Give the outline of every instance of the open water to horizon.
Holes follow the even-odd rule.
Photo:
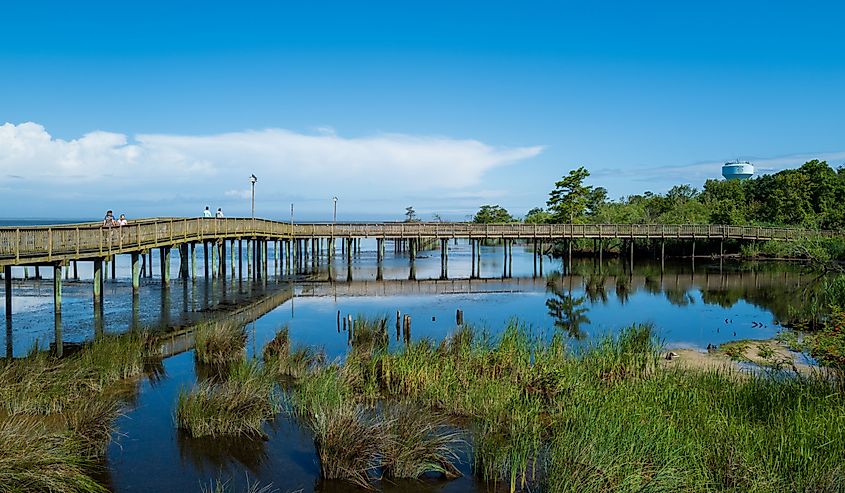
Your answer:
[[[8,355],[23,356],[35,344],[54,346],[91,340],[98,333],[115,333],[142,327],[180,326],[193,323],[247,302],[274,296],[282,301],[248,326],[248,353],[259,352],[281,326],[288,325],[293,343],[322,346],[330,359],[342,357],[347,349],[347,334],[338,328],[338,316],[387,317],[391,328],[397,311],[412,316],[412,339],[427,337],[440,340],[454,330],[456,310],[462,309],[466,323],[495,335],[510,321],[517,320],[544,338],[562,330],[576,346],[634,323],[651,322],[667,346],[698,349],[736,339],[765,339],[775,336],[816,277],[798,265],[782,263],[744,264],[714,261],[668,262],[662,274],[659,262],[636,259],[633,268],[614,257],[599,264],[593,259],[578,259],[569,273],[560,260],[543,260],[544,276],[535,278],[532,252],[515,244],[511,277],[503,277],[504,261],[501,246],[482,247],[481,279],[469,280],[472,253],[466,241],[449,245],[449,280],[440,280],[440,251],[421,251],[415,262],[415,280],[409,280],[410,262],[405,254],[394,254],[389,243],[383,269],[385,281],[376,281],[375,241],[365,241],[349,266],[339,252],[330,272],[324,257],[315,269],[292,276],[275,272],[273,250],[268,254],[270,276],[258,282],[226,276],[206,279],[200,266],[197,280],[171,280],[170,290],[162,290],[159,278],[144,278],[139,296],[132,296],[128,256],[118,257],[115,279],[105,282],[103,312],[97,313],[92,302],[91,265],[79,264],[80,281],[64,281],[62,323],[54,324],[51,272],[42,272],[43,280],[24,279],[24,269],[15,268],[12,318],[0,340]],[[307,431],[283,415],[265,427],[268,440],[194,440],[175,429],[174,412],[178,390],[192,386],[198,378],[191,350],[164,360],[165,375],[155,381],[141,380],[123,415],[116,422],[115,440],[109,448],[104,479],[114,491],[197,491],[214,478],[230,479],[236,487],[257,479],[282,491],[359,491],[341,482],[321,482],[313,443]],[[475,482],[466,463],[460,466],[466,476],[450,482],[430,481],[380,485],[386,491],[485,491],[486,486]],[[175,253],[170,270],[176,278],[179,259]],[[156,254],[152,268],[157,277],[159,270]],[[391,335],[392,348],[400,345]]]

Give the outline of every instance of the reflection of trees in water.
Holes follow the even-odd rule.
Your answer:
[[[606,277],[602,275],[590,274],[585,280],[585,293],[592,304],[600,301],[604,304],[606,304],[608,300],[607,292],[605,288]]]
[[[626,304],[629,298],[631,290],[631,282],[629,277],[625,276],[618,276],[616,280],[616,294],[617,298],[622,305]]]
[[[667,299],[673,305],[682,307],[690,305],[695,303],[695,299],[688,293],[687,289],[681,288],[667,288],[664,292]]]
[[[203,471],[207,469],[214,473],[233,467],[237,469],[244,467],[254,474],[258,473],[268,457],[266,449],[266,441],[261,438],[229,437],[216,437],[193,438],[179,429],[177,433],[177,442],[182,460],[188,459],[196,469]]]
[[[653,294],[659,294],[661,291],[661,282],[659,277],[650,276],[646,276],[644,280],[644,288],[648,293]]]
[[[587,316],[589,309],[584,305],[587,299],[587,296],[574,297],[571,293],[571,287],[565,292],[558,281],[560,277],[559,273],[554,279],[550,278],[546,289],[554,296],[547,299],[545,303],[550,317],[554,318],[554,324],[555,328],[561,330],[571,337],[578,339],[583,339],[586,335],[581,329],[581,324],[589,324],[590,320]]]
[[[706,289],[701,289],[702,299],[704,303],[717,305],[723,308],[730,308],[742,301],[770,312],[778,322],[789,325],[799,321],[808,321],[815,320],[818,316],[820,311],[818,283],[810,283],[801,287],[786,285],[774,285],[763,288],[745,287]]]

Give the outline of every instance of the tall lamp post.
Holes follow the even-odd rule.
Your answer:
[[[334,209],[333,210],[333,223],[336,223],[337,207],[337,205],[338,197],[334,196],[332,200],[333,200]]]
[[[252,187],[252,208],[251,206],[252,213],[252,217],[254,220],[255,216],[255,185],[257,181],[257,177],[253,174],[252,173],[249,179],[251,183]]]

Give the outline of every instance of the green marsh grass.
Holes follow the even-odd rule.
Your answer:
[[[223,366],[243,360],[247,336],[244,326],[233,321],[223,320],[210,322],[197,326],[194,332],[195,342],[195,355],[197,360],[204,364],[216,366]]]
[[[42,420],[29,416],[11,416],[0,420],[0,491],[12,493],[37,492],[76,493],[96,493],[109,491],[97,482],[88,474],[96,465],[85,451],[86,446],[72,434],[52,432]]]
[[[318,438],[324,451],[320,457],[334,477],[345,477],[362,485],[378,471],[389,477],[390,458],[408,450],[410,444],[392,443],[394,417],[373,418],[396,403],[461,422],[469,430],[473,471],[478,477],[512,491],[541,489],[548,492],[673,491],[844,491],[845,487],[845,398],[828,372],[788,376],[660,366],[661,344],[649,324],[634,325],[578,351],[571,351],[560,333],[549,339],[538,337],[514,321],[495,339],[463,327],[439,344],[423,338],[391,352],[377,347],[356,352],[343,363],[321,368],[302,380],[293,393],[300,413],[323,413]],[[342,434],[351,429],[369,437],[355,456],[363,461],[351,466],[326,450],[347,450],[354,445],[351,437]],[[381,454],[381,463],[371,456],[382,441],[398,450]],[[330,429],[329,415],[346,421],[344,430]],[[444,449],[455,452],[451,441]]]
[[[119,412],[124,395],[119,391],[126,381],[142,374],[146,364],[154,360],[151,340],[145,332],[121,335],[109,335],[99,338],[68,357],[60,359],[46,352],[33,350],[26,357],[0,365],[0,487],[0,491],[98,492],[107,490],[91,477],[111,438],[114,419]]]
[[[286,326],[278,330],[274,338],[264,347],[263,354],[264,365],[270,372],[278,377],[289,377],[295,379],[301,378],[325,362],[325,356],[322,350],[307,346],[292,347],[290,343],[288,327]]]
[[[242,360],[229,368],[226,378],[221,381],[213,380],[200,381],[191,391],[182,390],[179,394],[176,409],[176,420],[177,426],[196,438],[202,437],[235,436],[263,436],[263,424],[278,412],[279,406],[274,391],[274,382],[254,359],[249,361]]]

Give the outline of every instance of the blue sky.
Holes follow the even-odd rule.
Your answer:
[[[409,5],[405,2],[149,2],[13,2],[0,10],[0,126],[0,187],[0,217],[99,217],[105,208],[137,215],[195,215],[207,204],[236,216],[249,213],[247,176],[257,174],[258,215],[286,218],[293,201],[301,218],[330,219],[332,195],[339,196],[339,219],[396,219],[411,204],[425,217],[435,213],[458,220],[487,203],[499,203],[518,215],[544,202],[554,180],[580,164],[592,171],[591,184],[608,188],[612,197],[649,190],[664,191],[675,182],[700,186],[706,178],[719,176],[719,162],[736,157],[753,160],[763,172],[793,167],[814,156],[845,165],[845,44],[841,36],[845,10],[833,2],[429,2]]]

